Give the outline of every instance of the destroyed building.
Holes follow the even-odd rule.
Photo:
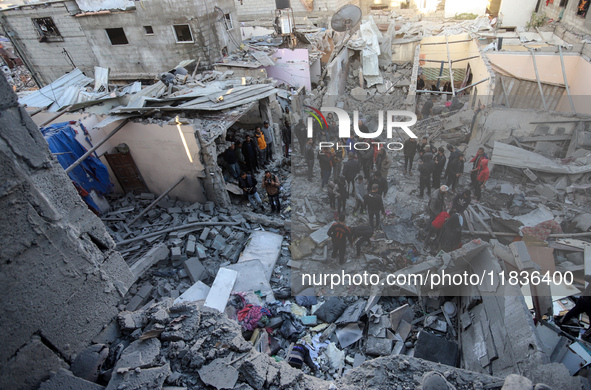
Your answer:
[[[48,65],[46,87],[19,93],[18,99],[1,79],[0,153],[4,165],[2,294],[3,354],[0,360],[0,388],[179,389],[414,389],[430,379],[460,389],[588,389],[591,363],[590,322],[586,313],[569,323],[561,320],[587,290],[591,229],[589,201],[591,154],[587,89],[589,60],[584,42],[556,22],[526,29],[528,18],[516,14],[508,2],[473,3],[456,11],[476,17],[438,20],[460,2],[378,3],[341,8],[339,2],[293,4],[295,33],[276,29],[273,20],[245,0],[220,9],[238,9],[233,31],[241,35],[223,58],[167,47],[153,49],[171,55],[137,72],[106,51],[113,48],[106,40],[87,45],[88,53],[102,52],[101,62],[62,69]],[[405,109],[419,116],[411,130],[450,157],[449,144],[466,156],[456,188],[450,183],[440,207],[452,214],[453,199],[471,188],[472,157],[483,147],[491,174],[484,186],[447,229],[460,235],[451,247],[429,239],[433,192],[419,198],[419,155],[407,172],[403,152],[348,155],[332,161],[326,184],[321,181],[327,165],[320,166],[322,149],[315,151],[311,170],[301,131],[309,122],[315,141],[337,142],[335,122],[311,115],[327,106],[358,113],[366,132],[377,128],[381,111]],[[353,239],[341,265],[333,262],[330,230],[342,209],[355,235],[373,223],[340,179],[348,161],[362,161],[357,173],[374,180],[385,206],[381,220],[365,241]],[[109,7],[80,1],[25,5],[7,10],[4,16],[52,10],[63,16],[78,7],[75,19],[87,38],[102,17],[132,27],[127,19],[150,12],[151,2],[109,2]],[[254,167],[261,204],[252,210],[231,165],[232,149],[268,121],[273,158]],[[331,285],[302,275],[329,273],[342,275],[366,272],[380,280],[494,274],[476,285],[442,283],[433,288],[421,283]],[[360,16],[354,24],[337,25],[342,11]],[[279,183],[278,197],[261,186],[276,179]],[[392,139],[378,141],[405,141],[408,137],[396,129]],[[297,350],[309,353],[308,362],[297,361]],[[251,7],[252,15],[241,16],[239,7]],[[533,283],[547,273],[552,283]],[[374,190],[361,178],[361,191]],[[272,213],[273,199],[279,200],[278,213]],[[162,16],[158,22],[178,23]]]
[[[81,0],[23,4],[2,10],[0,18],[4,34],[8,37],[40,86],[46,85],[75,68],[79,68],[92,77],[95,67],[112,67],[111,78],[123,80],[134,80],[151,79],[157,74],[174,68],[180,61],[189,58],[198,60],[202,67],[211,65],[238,47],[241,37],[233,1],[226,0],[213,4],[188,1],[152,1],[145,3],[129,1],[98,2]]]

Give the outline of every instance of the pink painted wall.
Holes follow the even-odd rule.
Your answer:
[[[268,76],[277,80],[279,84],[284,83],[296,87],[304,86],[309,92],[311,89],[310,66],[308,53],[308,49],[297,49],[293,50],[287,49],[279,49],[271,56],[275,61],[277,65],[265,67]]]

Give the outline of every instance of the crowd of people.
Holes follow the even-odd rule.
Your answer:
[[[358,138],[353,135],[346,139],[336,138],[337,128],[333,115],[327,114],[328,128],[323,127],[309,139],[302,121],[295,124],[293,131],[298,140],[300,152],[307,166],[306,176],[311,183],[318,179],[321,190],[328,195],[330,209],[334,211],[337,219],[346,229],[335,226],[329,233],[333,240],[333,257],[343,261],[344,249],[347,239],[356,245],[358,254],[361,245],[369,241],[375,232],[382,229],[382,217],[386,215],[384,200],[389,188],[387,180],[392,163],[391,153],[371,140]],[[480,201],[483,189],[489,177],[488,160],[484,148],[480,148],[471,161],[472,165],[469,171],[470,189],[458,191],[459,178],[464,175],[465,157],[453,144],[436,148],[426,136],[419,141],[412,137],[403,143],[404,176],[412,176],[418,171],[418,197],[422,199],[426,193],[428,198],[427,213],[430,217],[423,232],[426,244],[433,249],[450,251],[456,248],[461,241],[462,214],[471,203]],[[277,175],[266,169],[267,164],[273,161],[274,132],[267,121],[255,128],[253,135],[247,135],[245,141],[234,141],[223,155],[228,173],[236,179],[245,197],[255,210],[266,211],[259,192],[266,193],[271,213],[281,213],[280,195],[282,187]],[[289,158],[292,128],[288,109],[286,109],[282,125],[282,143],[285,147],[284,155]],[[367,225],[349,228],[344,224],[348,214],[367,214]],[[365,142],[371,146],[367,148],[354,148],[356,142]],[[361,131],[369,133],[361,119],[358,124]],[[319,147],[320,142],[331,143],[332,147]],[[319,177],[315,179],[315,167],[318,163]],[[262,177],[256,178],[260,170],[264,170]]]
[[[267,211],[264,206],[258,190],[259,182],[257,176],[260,170],[264,170],[261,180],[261,189],[266,193],[270,207],[269,212],[279,214],[281,210],[280,195],[282,187],[277,175],[266,169],[269,164],[275,161],[273,154],[275,139],[275,132],[268,121],[264,121],[261,126],[255,126],[253,133],[246,134],[244,141],[229,139],[230,145],[222,155],[225,164],[227,176],[236,180],[245,197],[252,206],[254,211]],[[291,141],[291,124],[288,106],[281,122],[281,141],[285,158],[289,156]]]

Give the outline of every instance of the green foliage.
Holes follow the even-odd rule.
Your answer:
[[[545,15],[540,13],[533,12],[531,16],[530,20],[526,25],[526,27],[529,31],[529,29],[543,26],[546,23],[547,19]]]
[[[453,19],[460,20],[473,20],[477,18],[479,16],[473,13],[462,13],[460,14],[456,13]]]

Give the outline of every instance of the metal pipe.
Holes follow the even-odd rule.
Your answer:
[[[457,41],[447,42],[447,35],[446,38],[446,43],[452,44],[456,43],[471,42],[472,40],[473,39],[461,40]],[[433,42],[429,43],[421,43],[421,45],[436,45],[443,44],[443,42]]]
[[[561,63],[562,72],[566,90],[569,101],[572,110],[576,115],[576,110],[573,102],[568,83],[567,79],[567,75],[565,71],[565,68],[563,56],[561,45],[559,45],[558,44]]]
[[[66,108],[42,123],[37,127],[41,128],[47,125],[52,122],[66,113],[71,109],[72,105],[71,105],[67,107]]]
[[[477,82],[462,88],[456,91],[458,93],[484,82],[489,80],[489,78],[487,78],[482,80],[481,80]]]
[[[67,173],[69,173],[93,153],[97,149],[105,143],[109,139],[114,135],[129,122],[129,118],[127,118],[103,139],[89,150],[77,160],[64,171]]]
[[[189,229],[204,226],[232,226],[239,225],[241,222],[198,222],[196,223],[188,224],[175,227],[139,236],[118,242],[115,244],[119,246],[127,244],[133,242],[157,236],[163,234],[185,229]]]
[[[540,80],[535,57],[534,50],[530,48],[530,51],[532,55],[533,64],[535,72],[537,82],[542,99],[543,105],[545,110],[547,111],[548,109],[543,91],[543,89]]]
[[[148,206],[142,211],[126,226],[130,227],[131,226],[144,215],[150,210],[163,198],[175,188],[184,180],[186,179],[186,176],[183,176],[165,191]]]
[[[463,59],[452,60],[452,63],[463,61],[470,60],[468,59],[480,58],[480,56],[470,56],[472,57],[461,58]]]
[[[452,96],[456,95],[454,84],[454,80],[452,67],[452,63],[450,53],[448,38],[447,34],[446,37],[446,41],[447,55],[448,59],[449,73],[452,91]]]
[[[591,232],[584,232],[580,233],[562,233],[550,234],[547,238],[564,238],[587,237],[591,237]],[[462,230],[462,234],[485,235],[490,235],[490,233],[486,231],[475,231],[472,233],[468,230]],[[498,236],[512,237],[519,236],[519,233],[498,232],[494,232],[495,235]]]

